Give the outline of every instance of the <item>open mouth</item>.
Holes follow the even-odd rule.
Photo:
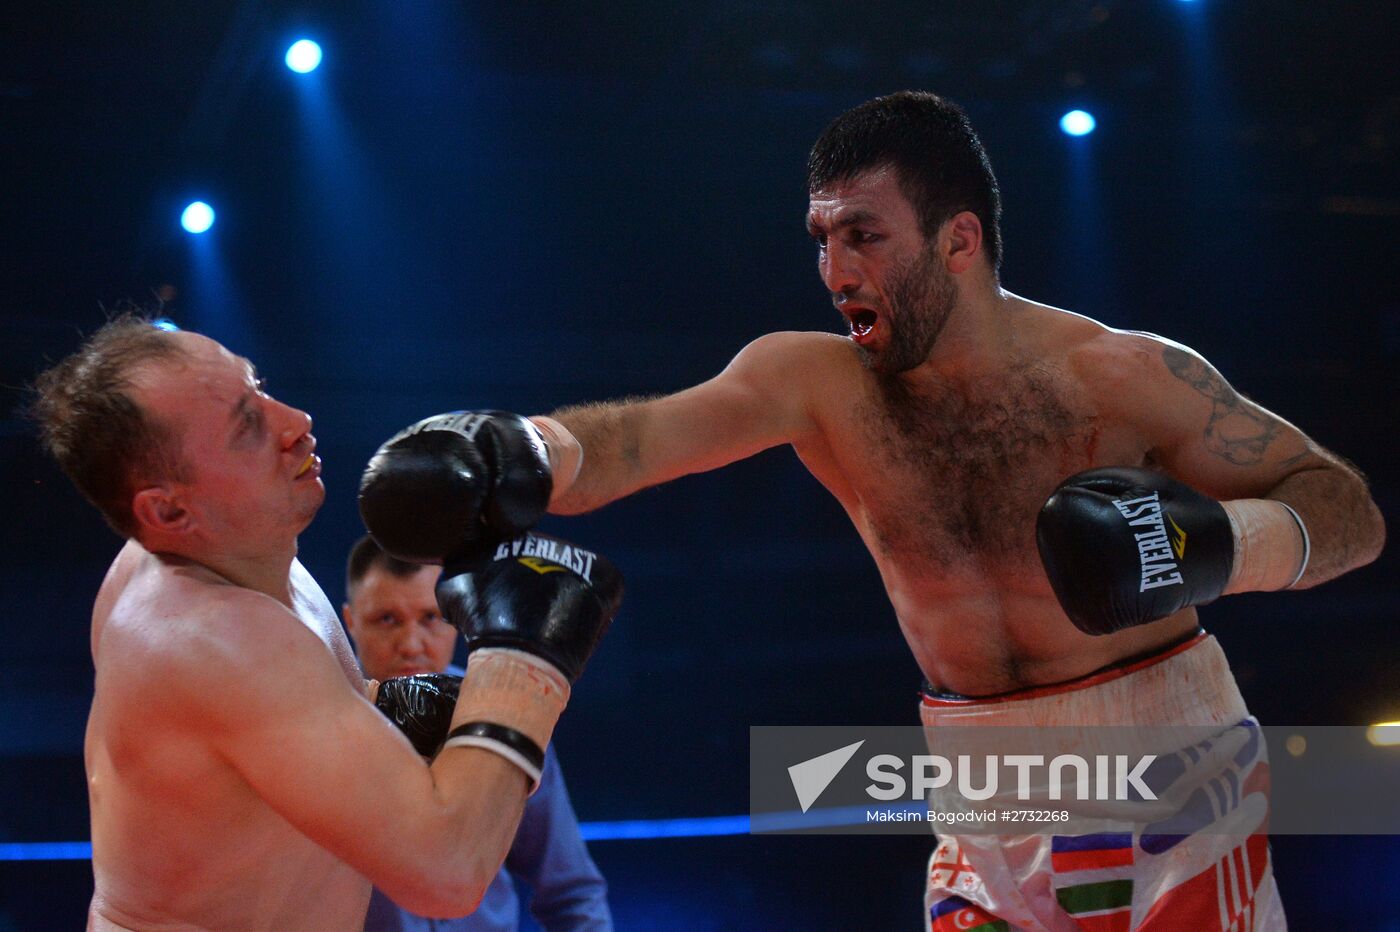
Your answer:
[[[859,338],[868,336],[875,326],[877,319],[876,312],[869,310],[859,310],[849,316],[850,329],[853,336]]]
[[[317,458],[314,453],[310,453],[297,471],[294,477],[299,479],[312,470],[316,464]]]
[[[855,344],[862,347],[868,347],[877,337],[877,333],[880,329],[880,315],[876,310],[858,305],[839,308],[848,323],[850,337]]]

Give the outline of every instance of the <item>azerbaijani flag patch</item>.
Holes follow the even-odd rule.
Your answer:
[[[992,915],[983,908],[959,896],[951,895],[932,905],[930,911],[932,932],[964,932],[971,929],[977,932],[1010,932],[1009,923]]]

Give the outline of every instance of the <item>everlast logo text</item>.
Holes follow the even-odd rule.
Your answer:
[[[495,561],[516,558],[525,565],[542,574],[558,568],[568,568],[592,585],[591,572],[596,557],[596,553],[546,538],[527,535],[500,544],[493,557]],[[552,568],[543,561],[559,565]]]
[[[1157,492],[1144,497],[1126,500],[1114,500],[1113,504],[1132,527],[1143,529],[1134,533],[1139,553],[1141,575],[1140,592],[1156,588],[1180,584],[1184,581],[1174,557],[1179,558],[1185,553],[1185,533],[1172,522],[1172,528],[1178,533],[1175,540],[1170,537],[1164,519],[1170,521],[1170,516],[1163,513]]]
[[[429,431],[452,431],[460,434],[473,442],[480,428],[489,418],[484,415],[467,412],[452,413],[428,418],[405,429],[398,437],[406,437]]]

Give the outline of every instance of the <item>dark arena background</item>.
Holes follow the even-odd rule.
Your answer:
[[[28,382],[131,298],[256,360],[276,396],[314,415],[328,499],[301,541],[300,557],[338,605],[345,550],[360,532],[355,487],[370,452],[400,426],[441,410],[496,407],[533,413],[584,400],[677,390],[713,376],[746,342],[770,330],[839,329],[803,228],[805,152],[829,119],[866,98],[904,88],[934,89],[966,106],[998,172],[1005,206],[1003,285],[1021,295],[1193,345],[1245,391],[1363,469],[1392,528],[1400,523],[1395,401],[1400,383],[1400,89],[1394,57],[1400,14],[1395,4],[1177,0],[853,4],[793,0],[582,3],[26,2],[7,8],[0,40],[4,243],[0,303],[5,621],[0,646],[0,930],[81,928],[92,888],[82,736],[94,678],[87,638],[91,601],[119,542],[42,453],[20,409]],[[629,600],[577,690],[555,741],[620,930],[918,929],[928,837],[764,837],[747,835],[749,725],[915,723],[918,677],[870,558],[838,505],[783,447],[715,473],[680,480],[581,518],[548,518],[544,526],[606,553],[628,574]],[[1366,724],[1400,719],[1400,590],[1394,546],[1373,565],[1314,591],[1229,598],[1201,612],[1224,646],[1252,711],[1269,724]],[[1400,929],[1400,838],[1280,837],[1273,841],[1279,886],[1294,929]],[[321,44],[321,66],[299,74],[283,58],[301,37]],[[214,224],[201,235],[182,229],[182,212],[195,200],[212,207]],[[1094,131],[1071,136],[1060,119],[1074,109],[1093,115]]]

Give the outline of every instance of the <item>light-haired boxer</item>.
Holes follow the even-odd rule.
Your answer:
[[[97,673],[85,742],[95,881],[89,929],[362,929],[372,881],[418,912],[449,917],[472,910],[503,862],[570,687],[617,608],[621,585],[601,557],[591,561],[591,581],[562,566],[549,574],[497,565],[443,579],[443,608],[468,640],[470,678],[449,714],[450,735],[430,767],[374,707],[333,608],[296,558],[298,538],[325,497],[309,416],[270,397],[250,364],[200,334],[164,331],[129,315],[111,322],[37,380],[35,410],[46,445],[72,480],[127,541],[108,571],[94,605],[91,645]],[[490,624],[466,594],[491,591]],[[384,694],[411,703],[418,697],[385,686]]]
[[[1381,517],[1360,474],[1290,424],[1237,393],[1201,355],[1171,340],[1109,326],[1011,294],[1000,286],[999,191],[985,152],[962,110],[933,94],[905,92],[867,102],[838,117],[817,140],[808,162],[808,230],[817,247],[818,271],[848,329],[847,337],[811,332],[772,333],[750,343],[716,378],[672,396],[571,407],[531,421],[495,414],[435,422],[457,433],[447,464],[485,463],[480,508],[487,524],[507,530],[525,515],[493,505],[491,487],[497,476],[552,468],[549,510],[563,515],[589,511],[641,489],[787,444],[844,507],[875,560],[902,630],[933,692],[983,698],[1049,687],[1074,691],[1080,701],[1043,703],[1039,715],[1063,708],[1062,724],[1224,724],[1244,714],[1230,672],[1213,638],[1199,639],[1196,605],[1223,593],[1315,586],[1376,558],[1385,535]],[[1207,523],[1183,525],[1193,565],[1181,568],[1184,584],[1147,588],[1148,604],[1093,620],[1092,605],[1061,605],[1037,555],[1037,516],[1050,494],[1070,476],[1101,467],[1129,468],[1112,481],[1082,480],[1107,489],[1106,516],[1132,496],[1190,497],[1171,477],[1226,505],[1191,509]],[[1023,928],[1070,928],[1075,922],[1057,898],[1049,858],[1030,875],[1016,871],[995,848],[954,856],[955,874],[932,865],[928,920],[960,905],[953,896]],[[363,488],[365,513],[384,519],[385,535],[401,534],[382,504],[408,485],[407,475],[374,474]],[[1062,506],[1080,493],[1070,491],[1051,511],[1048,556],[1078,565],[1055,538],[1078,539]],[[1150,912],[1154,887],[1143,883],[1130,894],[1133,916]],[[1116,702],[1082,692],[1100,676],[1116,677]],[[398,439],[429,457],[447,432]],[[1059,571],[1071,592],[1097,578],[1092,566],[1085,572]],[[1122,529],[1105,520],[1103,552],[1120,546]],[[1103,584],[1134,592],[1144,579],[1136,569],[1129,579],[1104,579]],[[1273,878],[1252,878],[1255,901],[1270,896]],[[1176,703],[1189,677],[1196,699]],[[440,501],[420,510],[446,518]]]
[[[528,901],[530,913],[545,932],[607,932],[613,928],[605,883],[583,840],[556,754],[551,746],[547,751],[539,788],[527,801],[519,829],[503,867],[493,880],[472,915],[452,920],[428,920],[393,904],[379,889],[372,894],[365,925],[366,932],[513,932],[520,927],[522,897]],[[441,567],[405,563],[388,555],[366,535],[351,548],[346,567],[346,599],[341,612],[364,675],[388,685],[392,678],[442,680],[448,693],[460,683],[462,671],[450,665],[458,633],[441,614],[434,591]]]

